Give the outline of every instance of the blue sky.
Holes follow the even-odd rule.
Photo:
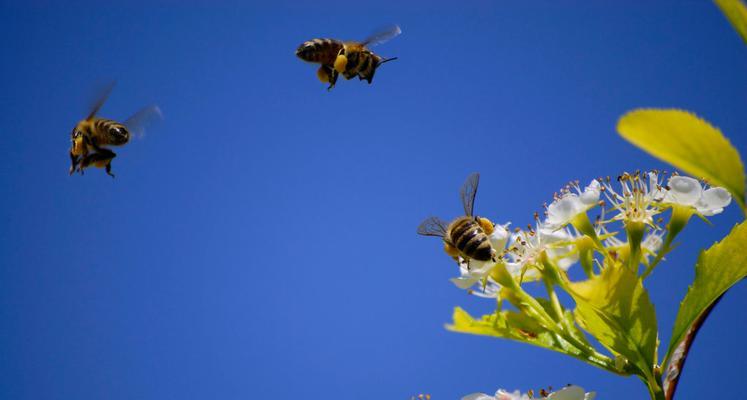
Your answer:
[[[562,2],[378,2],[176,4],[1,3],[0,14],[1,72],[0,123],[3,139],[0,271],[0,397],[11,399],[189,399],[308,398],[404,399],[427,392],[437,399],[454,399],[471,392],[577,384],[598,391],[602,399],[644,398],[646,388],[634,378],[621,378],[560,355],[506,341],[449,333],[443,327],[457,304],[474,313],[489,312],[490,303],[464,294],[447,280],[458,272],[436,241],[414,235],[417,224],[431,213],[450,219],[461,211],[457,190],[469,172],[483,173],[476,208],[481,215],[523,226],[567,181],[665,166],[620,139],[613,130],[618,116],[635,107],[677,107],[693,110],[724,130],[741,153],[747,154],[747,49],[714,5],[706,1],[566,3]],[[746,288],[741,283],[726,296],[699,335],[678,390],[681,398],[741,395],[747,355],[744,345]],[[148,103],[160,104],[166,119],[142,138],[119,150],[113,165],[114,181],[98,169],[69,178],[69,131],[87,112],[86,103],[96,83],[111,78],[119,82],[100,115],[121,120]],[[383,55],[400,57],[379,70],[372,85],[342,79],[331,93],[315,79],[315,67],[297,60],[293,52],[301,42],[318,36],[357,39],[388,23],[400,24],[404,34],[376,49]],[[695,220],[682,235],[680,246],[647,282],[659,317],[662,342],[667,343],[678,304],[692,278],[697,251],[722,237],[741,217],[734,205],[708,225]]]

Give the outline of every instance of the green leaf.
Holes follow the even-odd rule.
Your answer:
[[[526,315],[512,311],[503,311],[483,316],[480,320],[476,320],[468,313],[460,307],[456,307],[453,316],[453,324],[446,327],[451,331],[504,338],[534,345],[577,357],[581,356],[581,351],[566,341],[559,338]]]
[[[737,151],[719,130],[704,120],[689,112],[675,109],[638,109],[625,114],[618,122],[617,129],[621,136],[633,144],[656,157],[698,178],[703,178],[713,185],[725,187],[744,210],[745,204],[745,176],[743,164]]]
[[[735,227],[725,238],[700,254],[696,264],[696,274],[695,279],[688,292],[681,304],[674,326],[673,331],[665,361],[668,361],[674,348],[681,342],[689,329],[696,320],[709,306],[732,286],[747,276],[747,223],[743,222]]]
[[[463,309],[456,307],[454,311],[452,325],[447,325],[447,329],[456,332],[497,337],[512,340],[537,346],[572,356],[595,366],[609,370],[614,370],[614,362],[606,357],[598,357],[594,354],[585,353],[567,341],[542,326],[533,319],[525,314],[513,311],[502,311],[487,315],[478,320],[474,318]],[[629,371],[614,371],[622,375],[628,375]],[[576,331],[579,335],[583,336],[580,332]]]
[[[595,337],[602,345],[615,354],[622,355],[646,377],[653,376],[657,343],[657,324],[654,307],[636,274],[621,265],[612,265],[605,268],[602,273],[586,281],[569,284],[570,292],[576,302],[575,317],[581,327]]]
[[[747,7],[739,0],[715,0],[715,2],[722,12],[727,18],[733,27],[747,44]]]

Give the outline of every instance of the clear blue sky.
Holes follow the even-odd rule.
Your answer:
[[[490,302],[466,295],[447,280],[458,272],[435,240],[415,235],[416,225],[430,213],[450,219],[461,211],[457,190],[469,172],[483,173],[476,208],[481,215],[523,226],[566,181],[665,166],[620,139],[613,130],[618,116],[634,107],[678,107],[693,110],[722,128],[744,155],[747,149],[747,48],[709,1],[564,3],[379,1],[208,5],[172,1],[159,5],[3,4],[0,13],[1,74],[0,129],[2,133],[0,255],[0,399],[404,399],[425,391],[440,400],[503,387],[528,389],[574,383],[599,392],[601,400],[644,398],[646,388],[634,378],[620,378],[563,356],[507,341],[449,333],[443,327],[457,304],[474,313],[489,312]],[[740,283],[720,304],[695,343],[679,391],[682,399],[742,396],[747,356],[745,345],[747,287]],[[86,114],[86,103],[95,84],[109,78],[119,82],[100,115],[121,120],[145,104],[159,103],[166,120],[145,138],[117,151],[114,181],[99,170],[68,177],[69,131]],[[401,57],[379,69],[373,84],[341,80],[331,93],[315,79],[315,68],[293,55],[300,42],[316,37],[360,38],[388,23],[400,23],[404,34],[377,49],[382,55]],[[677,307],[691,279],[697,251],[723,236],[741,217],[733,205],[708,226],[697,220],[682,236],[682,245],[648,281],[659,317],[662,342],[667,343]]]

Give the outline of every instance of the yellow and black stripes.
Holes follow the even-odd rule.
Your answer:
[[[482,226],[472,217],[465,216],[452,222],[448,228],[448,238],[452,245],[458,249],[463,255],[471,259],[482,261],[488,261],[493,259],[494,253],[488,237],[483,230]]]
[[[105,168],[108,175],[114,176],[111,172],[111,161],[117,154],[102,146],[120,146],[129,142],[131,135],[126,126],[113,120],[98,118],[81,120],[73,130],[71,137],[71,143],[70,155],[71,161],[70,174],[77,171],[82,174],[84,169],[91,167]]]
[[[396,58],[384,59],[371,51],[364,44],[357,42],[343,42],[338,40],[326,38],[316,38],[303,43],[296,49],[296,55],[304,61],[321,64],[321,68],[317,71],[317,75],[321,82],[330,82],[330,89],[334,86],[338,74],[342,75],[349,80],[357,76],[361,80],[366,80],[370,84],[378,67],[385,62]]]
[[[130,134],[125,126],[115,121],[107,119],[95,119],[93,122],[93,131],[91,136],[94,140],[95,145],[113,145],[118,146],[126,144],[130,138]]]
[[[380,65],[381,58],[366,48],[356,44],[354,45],[346,45],[344,49],[340,52],[340,56],[345,56],[344,62],[336,64],[335,68],[345,66],[338,69],[346,79],[351,79],[358,76],[360,80],[367,80],[369,84],[371,83],[376,69]]]
[[[309,62],[318,63],[329,66],[333,65],[338,54],[343,47],[344,46],[342,42],[334,39],[324,38],[316,38],[301,44],[296,51],[296,55],[303,60]]]

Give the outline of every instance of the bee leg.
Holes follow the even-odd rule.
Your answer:
[[[105,170],[108,175],[110,175],[113,179],[115,176],[115,175],[111,173],[111,159],[106,165]]]
[[[111,172],[111,161],[116,157],[116,153],[106,148],[102,148],[99,153],[98,159],[95,165],[99,167],[104,167],[107,174],[113,178],[116,176]]]
[[[99,148],[99,151],[92,153],[84,158],[80,163],[79,170],[82,174],[84,169],[92,165],[99,168],[104,168],[107,174],[113,177],[115,176],[111,172],[111,163],[112,159],[116,157],[116,153],[108,149],[104,148]]]
[[[339,72],[333,68],[327,73],[331,74],[329,76],[329,81],[330,85],[327,89],[328,91],[332,89],[335,85],[339,75]]]

